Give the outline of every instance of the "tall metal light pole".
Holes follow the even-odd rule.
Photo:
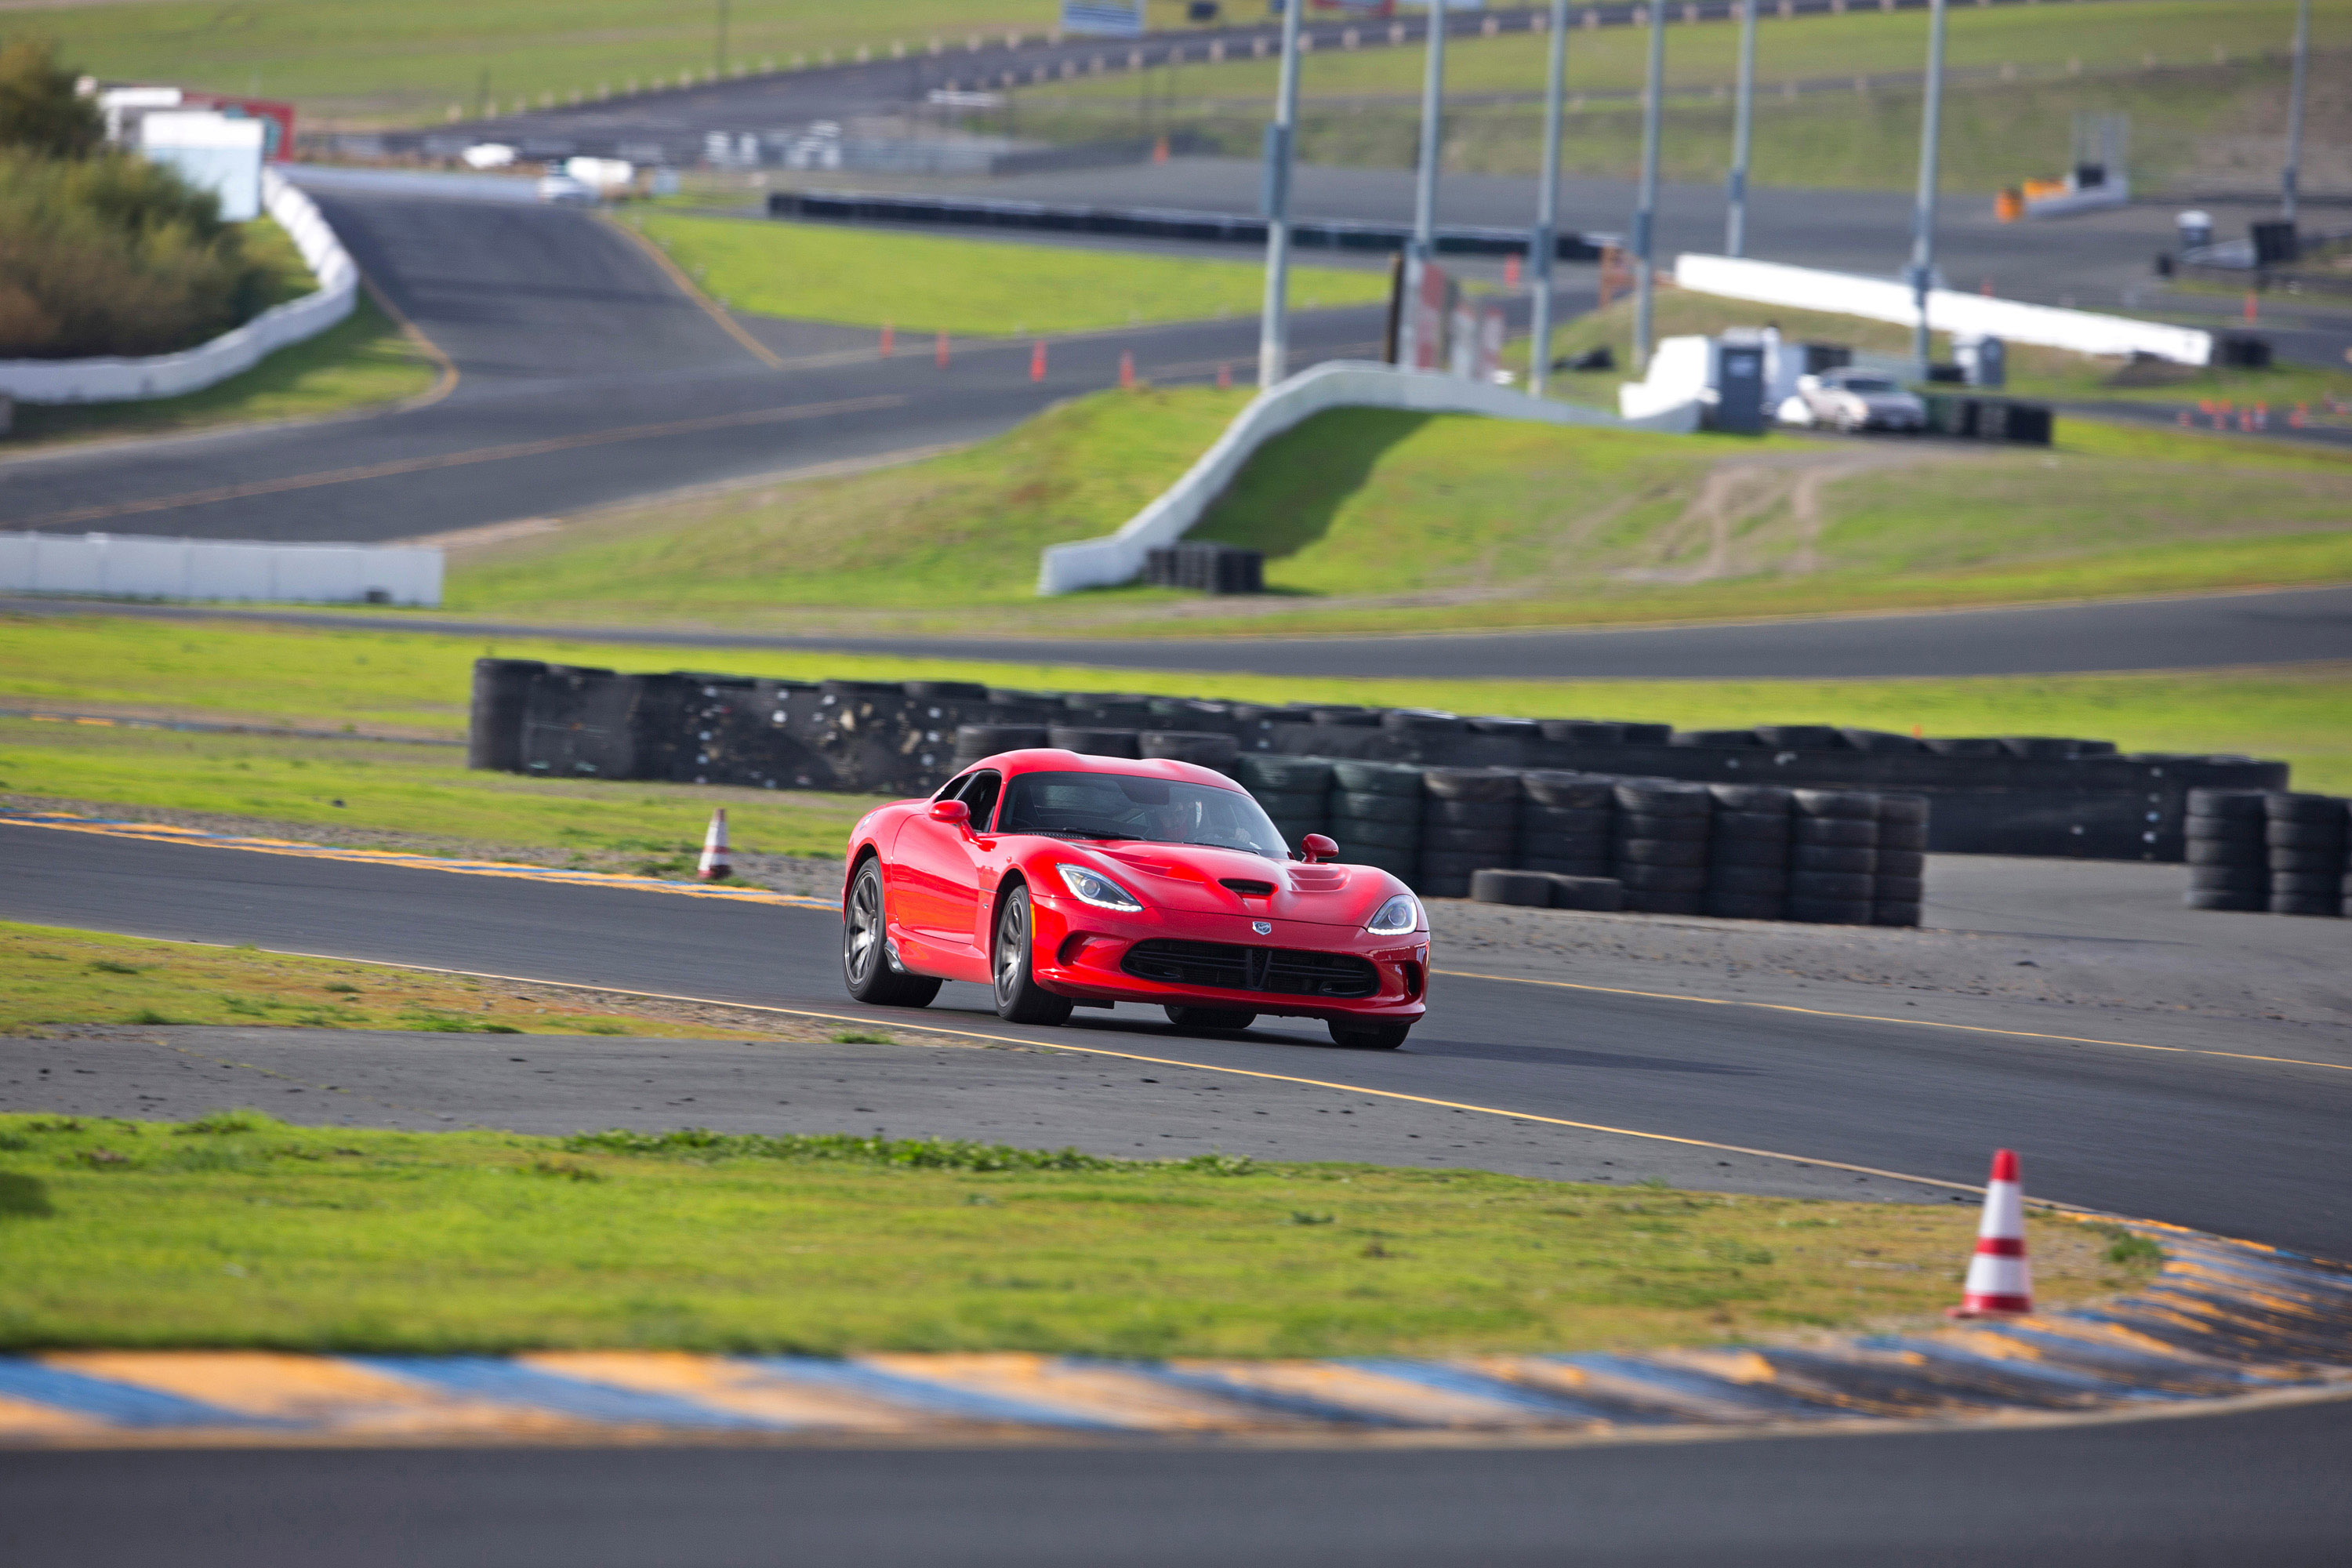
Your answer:
[[[1298,82],[1300,16],[1307,0],[1285,0],[1276,119],[1268,128],[1265,151],[1267,251],[1258,381],[1260,388],[1270,387],[1286,377],[1287,352],[1286,294],[1290,236],[1290,180]]]
[[[1445,0],[1427,0],[1429,13],[1412,242],[1415,260],[1426,260],[1433,252],[1435,199],[1439,161],[1442,154],[1442,109],[1445,38]]]
[[[1531,250],[1532,318],[1530,336],[1529,388],[1536,396],[1544,395],[1551,359],[1551,325],[1552,281],[1557,245],[1557,206],[1568,14],[1567,0],[1550,0],[1548,82],[1538,213]]]
[[[1910,268],[1915,307],[1914,358],[1924,380],[1931,362],[1927,306],[1934,266],[1935,226],[1947,0],[1930,0],[1930,31],[1918,182],[1913,224],[1913,247]]]
[[[2305,110],[2309,35],[2310,0],[2299,0],[2294,44],[2286,154],[2282,174],[2282,216],[2292,223],[2297,216],[2299,167]]]
[[[1741,26],[1737,78],[1734,142],[1728,184],[1726,254],[1736,258],[1744,256],[1746,207],[1751,136],[1758,0],[1734,0],[1740,9]]]
[[[1664,42],[1664,0],[1647,0],[1650,37],[1644,103],[1643,161],[1633,240],[1636,272],[1636,305],[1633,369],[1638,374],[1645,374],[1651,349],[1654,283],[1654,227],[1658,187]]]

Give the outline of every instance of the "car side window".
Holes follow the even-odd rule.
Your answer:
[[[948,799],[961,798],[961,793],[977,774],[965,774],[954,777],[940,787],[931,798],[936,801]]]
[[[972,774],[958,797],[967,805],[973,832],[987,832],[993,816],[1002,786],[1002,775],[993,771],[983,771]]]

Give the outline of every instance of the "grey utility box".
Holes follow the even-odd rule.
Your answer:
[[[1988,388],[1999,388],[2005,385],[2005,346],[2002,340],[1990,335],[1968,334],[1954,336],[1954,353],[1966,384]]]
[[[1713,426],[1717,432],[1746,435],[1760,435],[1764,429],[1765,411],[1766,350],[1762,342],[1743,342],[1726,336],[1718,344],[1717,398],[1713,412]]]

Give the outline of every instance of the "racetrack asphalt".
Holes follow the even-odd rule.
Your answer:
[[[742,1564],[824,1555],[856,1563],[922,1555],[954,1563],[1702,1563],[2332,1562],[2352,1523],[2341,1468],[2352,1410],[2342,1403],[2255,1414],[2070,1428],[1518,1452],[918,1451],[17,1454],[0,1472],[0,1543],[19,1562],[236,1562]],[[1404,1101],[1368,1115],[1358,1103],[1403,1094],[1741,1145],[1833,1161],[1973,1184],[1996,1143],[2023,1150],[2032,1193],[2341,1256],[2352,1251],[2339,1153],[2352,1074],[2336,1067],[2245,1062],[1444,977],[1432,1017],[1397,1054],[1317,1049],[1307,1030],[1279,1026],[1242,1041],[1189,1037],[1126,1013],[1056,1030],[1008,1030],[955,987],[926,1011],[860,1009],[838,991],[832,914],[0,827],[0,910],[14,919],[670,992],[1089,1047],[1089,1055],[973,1051],[897,1047],[907,1066],[822,1053],[798,1078],[847,1077],[858,1108],[919,1088],[944,1127],[975,1069],[1016,1090],[989,1102],[1008,1112],[1029,1098],[1135,1132],[1155,1121],[1190,1140],[1228,1139],[1244,1106],[1306,1123],[1315,1100],[1360,1113],[1300,1149],[1390,1158],[1402,1131],[1467,1117]],[[758,1119],[747,1084],[793,1073],[792,1048],[597,1040],[602,1067],[547,1038],[426,1043],[426,1049],[496,1058],[450,1074],[439,1092],[477,1120],[640,1123]],[[1498,1117],[1483,1145],[1444,1159],[1542,1172],[1543,1147],[1622,1158],[1624,1174],[1704,1180],[1672,1146]],[[435,1079],[428,1061],[373,1057],[355,1036],[342,1067],[421,1093]],[[289,1047],[327,1061],[331,1037],[197,1054],[299,1072]],[[646,1105],[644,1080],[663,1051],[679,1054],[670,1099],[695,1079],[717,1105]],[[1261,1072],[1362,1087],[1360,1095],[1244,1078]],[[82,1066],[121,1079],[109,1042],[91,1039]],[[1850,1184],[1852,1194],[1933,1196],[1882,1180]],[[42,1064],[75,1058],[76,1041],[37,1042]],[[1075,1087],[1025,1098],[1052,1075]],[[285,1096],[242,1095],[288,1115]],[[310,1095],[305,1121],[334,1114]]]

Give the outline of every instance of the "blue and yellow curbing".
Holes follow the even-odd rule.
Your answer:
[[[1301,1444],[1580,1443],[2113,1418],[2223,1409],[2279,1400],[2352,1396],[2352,1268],[2284,1250],[2144,1222],[2123,1222],[2164,1248],[2165,1268],[2144,1289],[2103,1304],[1908,1334],[1823,1336],[1801,1345],[1743,1345],[1632,1353],[1492,1354],[1435,1359],[1123,1361],[1013,1352],[871,1354],[837,1359],[619,1350],[471,1356],[285,1353],[263,1351],[58,1351],[0,1359],[0,1447],[570,1445],[788,1443],[1045,1444],[1192,1441]]]

